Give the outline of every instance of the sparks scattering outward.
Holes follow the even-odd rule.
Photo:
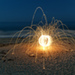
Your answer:
[[[15,54],[16,52],[16,48],[20,48],[18,49],[22,48],[20,51],[21,54],[22,49],[25,50],[23,51],[29,55],[32,54],[35,56],[35,61],[37,61],[41,48],[43,52],[43,69],[45,69],[45,58],[50,56],[51,57],[50,51],[57,50],[57,48],[60,49],[61,45],[66,51],[68,47],[66,47],[66,42],[65,44],[66,40],[65,42],[66,39],[69,44],[69,42],[73,44],[74,44],[75,41],[69,31],[69,30],[66,31],[65,28],[67,29],[69,28],[59,20],[58,20],[53,17],[52,21],[50,21],[52,22],[48,24],[46,16],[42,8],[41,7],[37,7],[35,11],[32,19],[31,26],[24,27],[21,31],[17,32],[12,38],[10,42],[12,42],[15,36],[18,34],[17,38],[15,42],[15,46],[14,44],[13,48],[10,49],[3,58],[4,58],[9,54],[12,52],[12,54]],[[38,24],[34,24],[33,21],[34,23],[34,18],[36,13],[39,8],[41,10],[43,14],[42,16],[42,20],[39,21]],[[44,24],[43,19],[44,17],[45,22]],[[43,48],[40,47],[42,46]],[[59,46],[58,44],[59,42]],[[44,49],[45,47],[45,51]],[[47,57],[46,55],[47,53]],[[18,50],[17,51],[18,53]]]

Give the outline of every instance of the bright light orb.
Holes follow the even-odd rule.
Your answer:
[[[44,47],[46,47],[50,45],[51,45],[52,41],[51,40],[51,36],[47,35],[44,35],[40,36],[39,40],[39,44]]]

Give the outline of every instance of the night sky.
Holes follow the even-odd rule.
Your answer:
[[[75,0],[0,0],[0,22],[31,22],[33,14],[37,6],[38,7],[39,6],[43,8],[41,9],[43,9],[45,14],[46,14],[48,22],[49,21],[51,21],[52,17],[56,17],[55,18],[62,21],[63,22],[75,22]],[[37,21],[39,17],[40,18],[41,15],[42,17],[41,13],[42,12],[38,10],[37,14],[36,15],[36,19]]]

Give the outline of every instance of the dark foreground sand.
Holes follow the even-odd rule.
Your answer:
[[[15,54],[12,54],[12,52],[9,53],[3,61],[2,58],[6,53],[7,53],[9,49],[13,47],[13,45],[4,46],[0,47],[0,75],[75,75],[75,45],[66,44],[67,50],[63,48],[61,48],[61,47],[56,50],[52,52],[51,50],[50,55],[48,54],[49,55],[45,61],[45,69],[43,69],[43,60],[42,53],[39,52],[37,56],[37,61],[35,64],[35,54],[34,56],[32,51],[31,54],[31,55],[26,54],[25,52],[25,48],[21,47],[22,48],[16,48]]]

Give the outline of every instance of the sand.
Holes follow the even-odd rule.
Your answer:
[[[52,49],[46,58],[45,61],[45,69],[43,69],[43,60],[42,53],[40,52],[38,52],[37,59],[36,63],[35,60],[35,54],[34,52],[36,51],[31,51],[31,53],[29,54],[25,53],[26,47],[24,47],[24,45],[21,47],[17,47],[15,51],[15,54],[11,54],[13,53],[11,52],[6,56],[4,60],[2,60],[2,58],[9,50],[9,49],[13,47],[14,45],[1,46],[0,49],[0,75],[75,75],[75,45],[72,45],[67,43],[66,45],[67,47],[67,51],[66,49],[61,47],[56,49],[57,50],[52,51]]]

